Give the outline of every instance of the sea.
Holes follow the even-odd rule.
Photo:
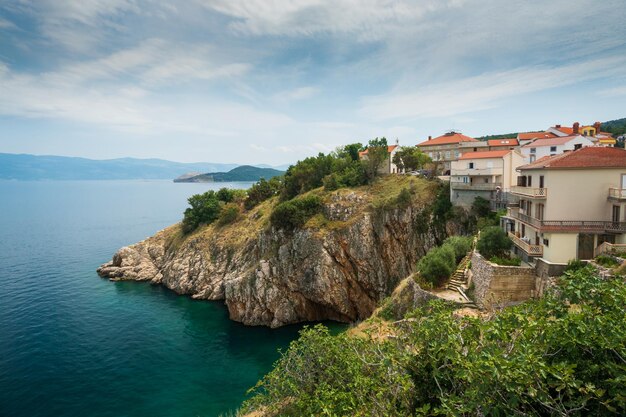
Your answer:
[[[0,181],[0,417],[73,416],[209,416],[232,415],[246,397],[246,393],[272,366],[303,326],[295,325],[276,329],[248,327],[230,320],[223,302],[200,301],[176,294],[160,286],[134,282],[113,282],[100,278],[95,271],[99,265],[109,260],[118,248],[139,241],[180,220],[189,196],[222,187],[248,188],[250,183],[212,183],[196,184],[141,180],[136,181]]]

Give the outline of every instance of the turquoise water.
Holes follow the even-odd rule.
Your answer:
[[[194,301],[157,286],[130,282],[114,283],[99,278],[94,270],[120,247],[138,241],[179,220],[188,196],[213,188],[214,184],[175,184],[168,181],[0,182],[0,416],[215,416],[238,407],[244,398],[246,390],[268,371],[278,357],[277,348],[286,348],[302,326],[291,326],[275,330],[245,326],[228,320],[227,311],[221,302]],[[249,184],[239,183],[228,186],[246,188]]]

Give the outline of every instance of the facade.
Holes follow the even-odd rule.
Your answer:
[[[594,144],[589,138],[582,135],[577,135],[575,136],[568,136],[543,139],[537,139],[521,147],[521,151],[527,161],[532,163],[544,157],[557,155],[568,151],[572,151],[587,146],[593,146]]]
[[[538,139],[546,139],[558,137],[558,136],[552,133],[545,131],[539,132],[526,132],[518,133],[517,138],[519,145],[522,146],[531,142]]]
[[[396,145],[392,145],[388,146],[388,151],[389,157],[386,159],[378,170],[379,173],[384,174],[400,173],[401,171],[393,162],[393,158],[399,149],[399,145],[396,141]],[[365,151],[359,152],[359,158],[366,160],[368,153],[367,148]]]
[[[480,144],[481,142],[457,132],[449,132],[436,138],[429,137],[427,140],[417,145],[421,151],[425,153],[436,163],[441,163],[440,171],[445,175],[449,175],[451,167],[451,162],[456,160],[461,156],[460,147],[461,144],[467,142]]]
[[[614,146],[616,142],[610,133],[600,131],[601,123],[596,121],[593,125],[587,126],[582,126],[577,122],[575,122],[572,127],[568,127],[560,125],[557,125],[548,129],[547,132],[551,133],[559,137],[563,137],[577,135],[581,135],[587,137],[597,146]]]
[[[561,266],[573,259],[593,259],[604,246],[626,243],[626,150],[593,146],[580,149],[555,156],[543,158],[519,168],[518,186],[512,187],[511,192],[519,198],[519,206],[509,208],[506,216],[502,217],[502,224],[514,243],[514,253],[530,262],[539,261],[544,265]]]
[[[450,181],[451,201],[454,205],[470,208],[476,197],[482,197],[493,202],[493,204],[502,203],[506,205],[508,193],[511,187],[517,183],[518,173],[515,169],[524,164],[524,157],[516,150],[497,150],[491,151],[466,152],[458,160],[451,163]]]

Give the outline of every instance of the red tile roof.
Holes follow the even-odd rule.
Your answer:
[[[558,137],[554,134],[549,132],[526,132],[522,133],[518,133],[517,138],[520,140],[527,140],[541,138],[545,138]]]
[[[608,147],[585,147],[578,150],[568,152],[554,156],[541,158],[534,162],[520,167],[521,170],[532,169],[573,169],[596,168],[626,168],[626,150],[620,148]]]
[[[398,147],[398,145],[389,145],[388,148],[388,153],[392,153],[394,149]],[[359,152],[359,156],[366,155],[367,155],[368,151],[367,149],[364,151]]]
[[[547,146],[553,146],[562,145],[580,136],[581,135],[576,135],[572,136],[557,137],[544,139],[538,139],[534,141],[523,146],[525,148],[533,148]]]
[[[417,146],[432,146],[439,145],[454,144],[462,142],[479,142],[475,139],[456,132],[450,132],[438,137],[419,143]]]
[[[557,127],[555,125],[554,129],[558,130],[566,134],[571,135],[574,133],[573,127],[563,127],[565,126]]]
[[[489,140],[487,141],[489,146],[491,147],[504,146],[518,146],[519,144],[517,139],[513,138],[506,138],[504,139],[499,139]]]
[[[500,158],[511,152],[510,150],[497,150],[493,151],[487,151],[471,152],[465,153],[459,157],[459,160],[476,159]]]

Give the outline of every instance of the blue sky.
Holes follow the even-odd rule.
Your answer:
[[[348,143],[383,136],[409,146],[453,128],[470,136],[542,129],[555,124],[588,123],[626,117],[626,4],[623,0],[579,1],[422,0],[418,1],[362,0],[189,0],[182,2],[159,0],[0,0],[0,152],[70,155],[101,159],[127,156],[191,161],[284,164]]]

